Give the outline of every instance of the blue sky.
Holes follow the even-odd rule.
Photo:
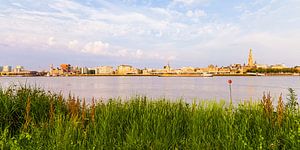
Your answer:
[[[228,1],[214,0],[88,0],[84,1],[76,0],[45,0],[41,1],[35,0],[2,0],[0,4],[0,65],[16,65],[20,64],[31,69],[46,69],[51,64],[57,65],[61,63],[68,63],[81,66],[92,66],[130,64],[139,67],[153,67],[158,68],[169,62],[175,67],[191,66],[202,67],[212,64],[221,66],[236,63],[245,63],[249,49],[252,48],[255,60],[261,64],[268,64],[283,63],[289,66],[300,65],[299,59],[300,53],[300,0],[232,0]]]

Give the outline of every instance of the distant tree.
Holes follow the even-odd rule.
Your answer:
[[[250,68],[252,69],[248,69],[247,72],[258,73],[298,73],[299,71],[294,68],[286,68],[280,69],[264,68]]]

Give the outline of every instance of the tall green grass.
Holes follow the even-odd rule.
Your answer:
[[[228,105],[224,102],[202,101],[198,103],[189,104],[182,101],[173,102],[163,99],[152,100],[145,97],[135,97],[127,101],[123,101],[120,99],[111,99],[104,103],[100,101],[86,105],[84,101],[73,97],[65,98],[61,95],[48,92],[38,88],[22,87],[12,87],[7,89],[0,89],[0,149],[300,149],[300,114],[299,107],[293,107],[293,111],[279,99],[278,105],[276,100],[271,98],[270,95],[264,97],[261,102],[255,103],[245,103],[233,106]]]

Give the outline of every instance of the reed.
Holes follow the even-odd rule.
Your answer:
[[[54,121],[54,114],[55,116],[54,108],[54,104],[53,97],[51,97],[50,102],[50,108],[49,115],[50,125],[52,125]]]
[[[24,130],[28,130],[27,129],[31,120],[30,113],[31,104],[30,97],[28,97],[26,103],[26,112],[25,117]]]
[[[273,111],[273,103],[272,101],[270,92],[269,91],[266,97],[264,92],[263,96],[262,103],[264,111],[266,115],[269,119],[272,119]]]
[[[91,111],[91,120],[94,125],[95,122],[95,100],[93,96],[92,100]]]
[[[81,112],[82,117],[81,115],[82,125],[83,129],[85,125],[85,123],[86,111],[85,113],[86,106],[85,99],[83,99],[82,107]]]
[[[277,110],[277,122],[280,127],[282,124],[283,119],[284,115],[284,104],[282,98],[282,94],[281,94],[278,101]]]
[[[279,98],[276,110],[273,109],[273,105],[270,94],[263,96],[261,101],[245,103],[230,106],[224,101],[217,102],[213,101],[195,101],[191,104],[181,100],[171,102],[165,99],[150,99],[146,97],[139,96],[133,97],[129,100],[113,99],[96,103],[94,97],[89,104],[85,99],[80,100],[73,97],[65,98],[60,94],[47,93],[42,90],[28,87],[24,88],[13,87],[10,89],[0,89],[0,149],[300,149],[299,139],[300,119],[300,112],[298,106],[295,111],[291,111],[287,112],[282,95]]]

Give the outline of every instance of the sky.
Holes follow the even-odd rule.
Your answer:
[[[30,69],[48,69],[50,64],[57,65],[64,63],[68,63],[74,66],[85,66],[90,67],[107,65],[116,66],[122,64],[127,64],[142,68],[160,68],[169,62],[171,66],[180,68],[184,66],[205,67],[210,64],[225,66],[236,63],[244,64],[247,60],[249,49],[252,48],[255,61],[259,64],[284,64],[288,66],[300,65],[300,0],[179,0],[45,0],[0,0],[0,65],[22,65]]]

